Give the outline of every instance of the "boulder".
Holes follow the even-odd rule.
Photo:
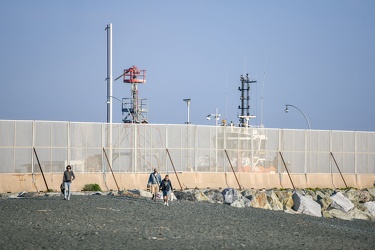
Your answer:
[[[312,197],[312,199],[316,201],[317,200],[317,196],[316,191],[309,189],[305,189],[301,192],[303,193],[304,192],[306,196],[308,196]]]
[[[370,220],[371,219],[371,215],[367,212],[362,211],[355,207],[356,208],[354,208],[347,213],[354,219],[366,220]]]
[[[255,196],[251,199],[251,202],[250,206],[255,208],[259,208],[272,210],[272,208],[268,201],[267,195],[266,195],[265,191],[258,191]]]
[[[297,212],[292,209],[287,209],[283,211],[286,213],[291,214],[301,214]]]
[[[197,201],[203,201],[213,203],[213,201],[206,196],[202,191],[198,190],[194,191],[193,192],[193,193]]]
[[[318,201],[319,199],[323,199],[330,196],[331,195],[327,195],[323,192],[319,190],[317,190],[316,193],[316,199],[314,200]]]
[[[294,205],[293,205],[292,209],[298,212],[303,214],[310,215],[318,217],[322,217],[321,210],[321,206],[310,197],[304,195],[298,192],[294,192],[292,196]]]
[[[375,218],[375,202],[371,201],[372,202],[368,202],[364,203],[364,205],[367,209],[370,215]]]
[[[274,191],[274,192],[277,196],[279,200],[282,204],[283,206],[283,210],[291,210],[291,209],[293,205],[293,201],[292,196],[293,192],[289,190],[284,190],[286,191]]]
[[[224,200],[222,201],[226,204],[230,204],[239,199],[243,196],[241,194],[238,190],[231,188],[225,188],[222,192],[223,198]]]
[[[332,209],[328,210],[328,213],[334,217],[335,218],[346,220],[352,220],[352,218],[348,213],[341,211],[343,210],[335,209]]]
[[[179,200],[196,201],[197,201],[197,200],[193,192],[191,191],[193,190],[185,190],[183,191],[174,191],[174,194],[178,200]]]
[[[152,198],[152,193],[150,191],[140,190],[139,191],[139,195],[143,197]]]
[[[45,196],[52,197],[57,197],[62,196],[61,192],[48,192],[50,193],[46,193]]]
[[[352,209],[354,208],[354,204],[346,197],[340,192],[337,192],[332,195],[329,197],[333,200],[332,201],[331,207],[338,209],[344,212],[348,212]]]
[[[374,201],[375,201],[375,188],[371,188],[367,189],[367,190],[371,196],[372,196]]]
[[[25,192],[23,192],[17,193],[19,194],[15,197],[18,198],[24,198],[27,193],[28,192],[23,191]]]
[[[250,200],[253,198],[258,191],[259,190],[253,189],[245,189],[245,190],[241,192],[241,194],[244,198],[245,197]]]
[[[140,195],[140,190],[134,189],[130,190],[128,190],[129,193],[137,195]]]
[[[88,193],[82,192],[78,192],[80,191],[76,192],[72,192],[72,195],[77,196],[84,196],[88,195]]]
[[[270,205],[272,210],[283,210],[283,204],[279,199],[278,197],[273,190],[269,190],[265,192],[267,197],[267,200]]]
[[[344,193],[344,197],[345,196],[351,201],[355,203],[363,203],[371,201],[373,201],[373,197],[372,196],[368,190],[360,190],[350,189]]]
[[[323,212],[322,210],[322,214],[324,218],[334,218],[333,215],[330,214],[329,211],[324,210]]]
[[[91,193],[91,195],[102,195],[102,192],[98,191],[96,192]]]
[[[216,189],[207,189],[209,190],[205,190],[204,193],[209,199],[215,203],[223,203],[224,199],[222,194],[220,190]]]
[[[320,196],[318,195],[318,199],[317,201],[319,205],[320,203],[321,209],[322,211],[327,210],[330,206],[332,203],[332,199],[329,197],[319,198]]]
[[[242,199],[238,199],[240,200],[236,200],[232,203],[229,205],[231,206],[239,208],[241,208],[245,207],[244,200]]]
[[[243,200],[245,208],[246,207],[250,207],[251,205],[251,200],[245,197],[242,197],[241,200]]]

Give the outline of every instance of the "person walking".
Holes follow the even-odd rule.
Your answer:
[[[169,179],[169,175],[166,175],[164,179],[162,180],[160,185],[160,189],[163,193],[163,195],[164,205],[169,206],[168,200],[172,190],[173,190],[172,184],[170,180]]]
[[[69,164],[66,168],[66,172],[65,170],[63,175],[64,193],[64,200],[70,200],[71,192],[71,184],[72,182],[75,178],[74,172],[71,170],[71,166]]]
[[[159,188],[161,181],[161,177],[157,170],[158,169],[154,169],[154,172],[150,174],[148,181],[148,187],[149,185],[151,190],[152,196],[152,200],[156,202],[156,196],[159,189]]]

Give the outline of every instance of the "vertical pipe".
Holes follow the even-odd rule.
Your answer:
[[[107,35],[107,123],[112,123],[112,101],[111,103],[112,97],[112,80],[113,82],[112,75],[112,23],[111,23],[106,26]]]
[[[112,23],[111,23],[106,26],[107,35],[107,123],[109,123],[109,133],[108,137],[109,155],[109,159],[111,165],[112,163],[112,158],[113,160],[112,153],[112,95],[113,97],[112,88],[113,79],[112,76]]]
[[[190,101],[187,102],[188,108],[188,124],[190,124]]]

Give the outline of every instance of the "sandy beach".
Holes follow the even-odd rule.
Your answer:
[[[317,249],[373,249],[375,245],[375,222],[361,220],[347,221],[336,219],[319,218],[305,215],[294,215],[279,211],[274,211],[252,208],[236,208],[228,205],[183,201],[173,201],[169,207],[164,206],[161,201],[153,202],[149,199],[126,196],[94,195],[73,196],[70,201],[63,200],[62,196],[47,196],[30,198],[0,199],[0,249],[161,249]]]

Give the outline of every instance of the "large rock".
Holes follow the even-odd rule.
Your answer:
[[[310,215],[318,217],[322,217],[321,209],[320,205],[316,202],[310,197],[309,197],[297,192],[294,192],[292,196],[294,204],[292,208],[294,210],[298,212],[303,214]]]
[[[344,212],[348,212],[352,209],[354,208],[354,204],[346,197],[340,192],[337,192],[332,195],[331,196],[332,202],[331,207],[335,208]]]
[[[237,190],[232,188],[225,188],[222,192],[223,198],[224,200],[222,201],[226,204],[231,204],[235,201],[241,198],[242,197],[241,193]]]
[[[354,208],[347,213],[354,219],[366,220],[370,220],[371,219],[371,215],[367,212],[364,212],[355,207],[356,208]]]
[[[334,217],[335,218],[346,220],[352,220],[352,218],[348,213],[341,211],[343,210],[335,209],[332,209],[328,210],[328,213]]]
[[[265,192],[267,197],[268,202],[270,205],[272,210],[283,210],[283,204],[279,199],[278,197],[273,190],[269,190]]]
[[[194,192],[193,190],[193,193],[197,201],[203,201],[213,203],[213,201],[206,196],[203,192],[199,190],[195,190]]]
[[[375,201],[375,188],[371,188],[367,189],[367,190],[371,196],[372,196],[374,201]]]
[[[231,206],[239,208],[241,208],[245,207],[245,204],[243,199],[238,199],[240,200],[236,200],[232,203],[229,205]]]
[[[192,190],[185,190],[183,191],[174,191],[174,194],[178,200],[179,200],[196,201],[197,201],[197,200],[194,193],[193,194]]]
[[[363,203],[371,201],[375,200],[374,199],[368,190],[360,190],[350,189],[344,193],[344,197],[345,196],[351,201],[355,203]]]
[[[222,194],[220,190],[214,189],[207,189],[209,190],[205,190],[204,193],[210,200],[216,203],[223,203],[224,199]]]
[[[152,198],[152,193],[150,191],[140,190],[139,191],[139,195],[143,197]]]
[[[320,203],[321,209],[322,211],[327,210],[330,206],[332,203],[332,199],[329,197],[319,198],[319,194],[318,196],[318,200],[317,201],[319,205]]]
[[[370,215],[375,218],[375,202],[371,201],[373,202],[368,202],[364,203],[364,205],[367,209]]]
[[[250,206],[255,208],[259,208],[272,210],[272,208],[268,201],[267,195],[266,195],[265,191],[258,191],[255,196],[251,199],[251,204]]]
[[[250,200],[255,196],[258,191],[259,190],[253,189],[246,189],[241,192],[241,193],[243,197],[245,197]]]
[[[279,200],[282,204],[283,206],[283,210],[291,210],[291,209],[293,205],[293,200],[292,198],[293,192],[289,190],[284,190],[286,191],[274,191],[274,192],[277,196]]]
[[[245,197],[243,197],[240,199],[244,202],[244,206],[246,207],[250,207],[251,205],[251,200]]]
[[[321,212],[323,213],[322,214],[324,218],[335,218],[328,212],[330,211],[325,210]]]

